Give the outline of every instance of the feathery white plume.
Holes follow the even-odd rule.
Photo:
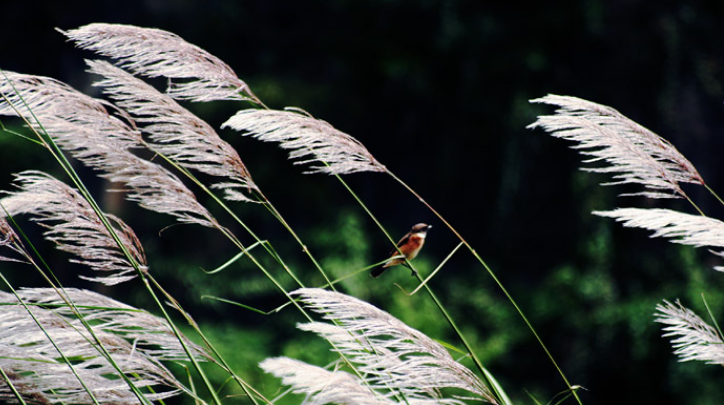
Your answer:
[[[198,224],[209,227],[219,227],[213,217],[196,199],[192,192],[171,172],[156,164],[142,159],[130,152],[132,148],[145,147],[141,134],[135,127],[135,123],[126,112],[107,102],[89,97],[54,79],[7,72],[7,80],[0,81],[0,91],[8,98],[0,100],[0,115],[22,116],[37,129],[44,128],[59,146],[90,167],[105,172],[101,176],[113,182],[125,183],[129,190],[128,198],[147,209],[174,216],[181,222]],[[120,118],[110,114],[109,110],[117,113]]]
[[[143,124],[142,131],[149,134],[150,144],[153,150],[164,155],[184,167],[228,180],[211,186],[224,190],[227,199],[237,201],[252,201],[238,190],[257,189],[250,175],[235,149],[221,139],[211,126],[180,105],[170,97],[159,92],[152,86],[121,69],[107,62],[89,60],[90,72],[103,76],[103,80],[96,82],[120,107],[131,114],[136,122]]]
[[[149,77],[166,77],[170,79],[181,79],[176,83],[170,83],[167,92],[172,98],[196,101],[227,100],[249,100],[258,101],[249,88],[233,71],[227,64],[200,48],[187,42],[175,34],[158,29],[145,28],[128,25],[99,23],[92,23],[63,33],[78,46],[118,60],[119,65],[137,74]]]
[[[19,116],[28,121],[34,129],[40,132],[44,129],[64,149],[69,151],[75,157],[95,168],[103,164],[96,160],[102,155],[117,151],[141,147],[142,143],[141,133],[133,127],[125,112],[118,109],[110,103],[90,97],[79,92],[64,83],[48,77],[29,75],[6,71],[0,77],[0,92],[4,97],[0,99],[0,115]]]
[[[22,306],[15,295],[0,291],[0,367],[9,377],[13,385],[27,403],[70,403],[93,404],[87,390],[79,383],[79,377],[99,403],[138,403],[138,399],[108,360],[102,355],[97,343],[67,304],[66,300],[72,301],[86,321],[91,324],[95,335],[122,371],[149,401],[161,400],[177,394],[185,389],[160,361],[188,361],[188,357],[175,336],[164,320],[148,313],[90,291],[75,289],[64,290],[65,301],[55,289],[44,288],[40,289],[23,289],[16,292],[27,307]],[[200,347],[183,338],[197,360],[204,361],[209,358]],[[0,378],[0,398],[8,402],[15,399],[4,379]],[[77,378],[61,356],[71,359]],[[154,386],[153,391],[142,389]],[[46,332],[40,329],[39,322]]]
[[[96,271],[111,275],[92,277],[81,277],[89,280],[103,283],[107,285],[114,285],[132,279],[137,275],[135,269],[90,205],[76,190],[44,173],[35,171],[27,171],[16,175],[16,182],[20,190],[13,192],[0,200],[0,205],[13,217],[22,214],[31,214],[33,219],[46,227],[45,235],[47,239],[57,244],[58,249],[68,252],[79,258],[71,261],[85,265]],[[147,265],[143,249],[133,230],[120,219],[110,214],[106,214],[116,234],[135,262],[143,268]]]
[[[432,401],[443,404],[461,404],[460,398],[472,399],[496,403],[485,384],[474,373],[453,359],[444,347],[420,332],[409,327],[389,314],[353,297],[320,289],[299,289],[291,294],[300,296],[303,303],[326,319],[334,320],[336,324],[319,323],[315,322],[299,325],[300,329],[314,332],[326,338],[355,365],[365,380],[349,375],[336,376],[331,372],[324,381],[317,378],[322,371],[310,372],[305,366],[294,372],[294,362],[276,359],[264,364],[265,370],[287,379],[297,391],[307,393],[310,397],[307,403],[346,403],[345,394],[331,386],[327,387],[319,382],[344,380],[356,397],[369,399],[366,403],[385,403],[394,402],[421,403]],[[466,395],[453,398],[442,398],[439,391],[445,388],[452,388],[464,391]],[[370,395],[361,395],[358,390],[368,389]]]
[[[675,350],[674,354],[678,355],[682,362],[695,360],[713,364],[724,365],[724,341],[715,328],[708,324],[692,311],[682,306],[678,300],[675,305],[665,300],[663,305],[657,304],[656,322],[666,325],[663,329],[666,333],[662,336],[671,338],[671,344]]]
[[[307,394],[307,400],[303,403],[308,405],[327,404],[354,405],[376,405],[395,404],[396,402],[376,394],[358,378],[346,372],[339,370],[331,371],[296,360],[284,357],[268,358],[260,363],[260,367],[265,371],[282,379],[282,384],[293,387],[293,393]],[[438,402],[430,401],[430,405]]]
[[[336,129],[328,123],[314,118],[296,109],[289,109],[285,111],[248,109],[238,112],[223,124],[222,128],[229,127],[265,142],[278,142],[282,148],[291,150],[289,159],[304,159],[294,164],[318,163],[308,173],[346,174],[369,171],[376,172],[387,172],[385,166],[375,159],[367,149],[358,141],[352,137]]]
[[[585,156],[591,156],[584,163],[603,161],[607,162],[608,166],[592,168],[588,167],[582,170],[599,173],[612,173],[614,181],[604,185],[627,184],[631,183],[643,185],[644,191],[624,195],[641,195],[653,198],[676,198],[686,196],[679,183],[705,184],[703,180],[692,164],[669,142],[611,108],[575,97],[548,95],[548,96],[530,101],[560,106],[555,115],[539,116],[536,122],[528,126],[528,128],[542,127],[553,136],[569,140],[578,143],[572,147]]]
[[[612,211],[594,211],[593,214],[599,216],[613,218],[618,222],[622,222],[625,227],[640,228],[655,231],[650,237],[662,237],[671,239],[671,242],[698,247],[707,246],[711,247],[724,248],[724,222],[717,219],[683,213],[676,211],[665,209],[620,208]],[[722,271],[724,267],[718,266],[714,269]],[[724,255],[724,252],[712,252],[718,255]]]

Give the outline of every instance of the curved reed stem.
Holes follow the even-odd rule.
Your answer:
[[[569,381],[536,331],[524,313],[520,308],[515,300],[485,261],[479,255],[475,250],[450,223],[429,204],[413,189],[403,181],[388,170],[389,175],[412,194],[435,215],[453,232],[485,269],[507,298],[521,317],[534,336],[545,353],[560,375],[564,382],[579,404],[583,404],[576,391]],[[465,347],[472,353],[466,341],[464,343]],[[474,360],[477,358],[473,354]],[[428,289],[427,284],[424,288]]]

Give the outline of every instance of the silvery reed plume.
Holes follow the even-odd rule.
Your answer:
[[[550,95],[530,102],[554,105],[559,107],[555,115],[540,116],[529,128],[542,127],[554,136],[575,142],[573,148],[589,158],[583,163],[600,163],[595,168],[587,167],[583,170],[599,173],[612,173],[615,181],[604,185],[637,184],[643,187],[643,191],[624,195],[639,195],[651,198],[685,198],[700,215],[694,215],[668,209],[652,208],[620,208],[609,211],[593,211],[595,215],[613,218],[627,227],[641,228],[654,231],[651,237],[665,237],[676,243],[700,247],[706,246],[720,248],[724,247],[724,222],[706,216],[680,186],[685,182],[703,186],[718,200],[723,202],[706,184],[696,169],[671,143],[631,120],[612,108],[574,97]],[[656,309],[656,322],[664,324],[664,337],[671,338],[672,345],[681,361],[699,360],[722,365],[722,349],[724,342],[718,329],[710,326],[692,311],[677,302],[676,306],[665,300]],[[715,270],[724,270],[724,266],[715,266]],[[723,257],[724,252],[712,252]]]
[[[185,41],[173,33],[156,29],[117,24],[94,23],[63,33],[78,46],[118,60],[119,65],[137,75],[149,77],[164,77],[174,80],[169,82],[167,93],[172,98],[195,101],[228,100],[247,100],[258,101],[249,88],[226,63],[202,49]]]
[[[484,384],[473,372],[453,359],[444,347],[417,330],[411,328],[388,313],[360,300],[340,293],[317,289],[299,289],[291,294],[300,296],[301,301],[308,307],[333,323],[312,322],[298,325],[300,329],[313,332],[334,342],[336,348],[355,364],[361,375],[354,375],[338,369],[329,370],[287,358],[270,358],[259,364],[264,370],[281,378],[285,385],[290,385],[294,392],[307,395],[304,404],[325,404],[329,403],[348,404],[462,404],[462,399],[497,403]],[[465,393],[452,398],[442,398],[441,390],[452,388]]]
[[[130,255],[130,259],[126,256],[91,206],[76,190],[44,173],[35,171],[25,171],[15,176],[18,191],[10,192],[0,202],[4,212],[0,212],[0,217],[7,215],[14,217],[24,214],[31,215],[33,220],[43,225],[46,239],[56,244],[58,249],[71,253],[76,258],[71,260],[102,274],[110,274],[96,277],[80,276],[86,279],[112,285],[128,281],[136,276],[134,264],[128,260],[134,260],[136,265],[146,268],[147,264],[142,246],[132,229],[119,218],[106,214],[115,233]]]
[[[161,400],[183,392],[190,392],[163,366],[162,361],[182,361],[186,359],[186,353],[163,319],[91,291],[70,288],[60,292],[51,288],[20,289],[16,295],[0,291],[0,305],[2,312],[0,319],[0,367],[8,380],[0,378],[0,398],[8,402],[17,399],[11,387],[28,403],[43,404],[95,403],[111,403],[126,404]],[[203,350],[188,340],[185,343],[199,362],[209,359]],[[89,332],[79,319],[79,314],[88,322],[93,322],[93,334]],[[109,362],[106,356],[112,357],[113,363]],[[152,386],[153,390],[140,390]],[[119,378],[121,372],[126,378]]]
[[[127,198],[149,210],[174,216],[181,222],[198,224],[209,227],[218,227],[218,224],[208,211],[198,202],[193,194],[178,177],[165,168],[135,155],[133,151],[145,146],[141,133],[128,113],[107,102],[89,97],[54,79],[3,71],[5,80],[0,83],[0,115],[20,116],[40,134],[47,133],[57,145],[88,166],[101,172],[101,176],[112,182],[123,183],[128,189]]]
[[[430,403],[457,404],[471,402],[511,403],[502,389],[480,361],[464,336],[425,282],[421,284],[459,338],[480,377],[454,359],[443,346],[386,313],[352,297],[322,290],[304,289],[297,291],[304,308],[285,288],[197,199],[181,178],[191,181],[204,190],[221,189],[228,201],[260,201],[287,227],[308,254],[307,248],[262,194],[235,150],[220,138],[213,128],[178,102],[221,100],[250,102],[254,105],[229,118],[224,125],[260,140],[279,143],[298,164],[308,164],[308,172],[340,175],[361,172],[384,172],[396,179],[442,220],[492,275],[480,257],[438,213],[375,158],[360,141],[299,109],[269,110],[225,62],[177,36],[161,30],[113,24],[92,24],[62,33],[80,47],[108,57],[109,61],[88,60],[89,72],[100,77],[95,84],[109,100],[92,99],[53,79],[4,71],[0,85],[0,115],[21,116],[70,177],[73,188],[41,172],[25,171],[16,176],[17,188],[0,201],[6,208],[0,216],[0,244],[35,266],[34,256],[25,251],[13,229],[15,216],[28,215],[46,228],[45,236],[73,255],[75,261],[108,275],[87,278],[111,285],[132,279],[146,289],[166,319],[158,318],[158,325],[140,316],[153,315],[118,303],[107,302],[86,291],[58,288],[43,290],[41,299],[25,290],[3,298],[11,312],[27,318],[25,324],[39,328],[32,337],[50,342],[38,356],[57,351],[55,361],[72,373],[66,386],[5,397],[9,400],[44,394],[36,402],[93,403],[149,403],[181,391],[203,404],[194,386],[187,390],[162,368],[160,361],[194,361],[207,359],[206,354],[181,335],[154,291],[160,292],[196,331],[229,379],[241,387],[246,401],[272,403],[233,373],[187,312],[154,280],[139,240],[120,219],[102,212],[60,151],[64,151],[111,182],[132,201],[155,212],[170,214],[181,222],[219,229],[242,248],[238,257],[251,260],[309,321],[308,307],[333,323],[307,323],[299,327],[325,337],[340,356],[333,371],[288,359],[268,359],[261,365],[307,395],[307,403]],[[269,262],[290,270],[269,242],[247,232],[267,250]],[[220,405],[219,388],[210,383],[202,368],[194,368],[215,405]],[[168,79],[165,93],[157,90],[140,77]],[[58,325],[79,335],[68,348],[64,336],[53,329]],[[27,386],[4,375],[0,385],[10,391]],[[574,389],[536,335],[546,353],[580,404]],[[193,177],[193,170],[214,178],[209,187]],[[144,364],[127,373],[125,361],[139,361]],[[141,388],[153,385],[168,386],[169,390],[152,392]],[[115,376],[113,387],[100,386],[105,376]],[[309,254],[331,288],[335,288],[322,269]],[[87,376],[86,371],[97,369],[105,374]],[[159,341],[142,335],[147,329]],[[289,271],[294,283],[305,285]],[[385,228],[367,211],[385,234]],[[116,362],[114,352],[125,356]],[[27,377],[36,371],[19,372]],[[38,379],[51,378],[38,372]],[[68,392],[71,396],[51,397]]]

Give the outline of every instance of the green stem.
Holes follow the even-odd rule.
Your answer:
[[[260,195],[263,199],[265,201],[265,205],[282,224],[292,236],[312,262],[316,268],[323,277],[327,284],[332,290],[336,291],[334,285],[328,277],[321,266],[314,257],[309,250],[296,233],[282,216],[281,214],[267,198],[259,191]]]
[[[92,390],[88,387],[77,372],[71,361],[68,359],[50,335],[45,328],[35,316],[25,302],[20,299],[15,290],[4,276],[1,272],[0,277],[5,284],[12,292],[18,301],[25,309],[42,332],[48,339],[64,362],[68,365],[71,371],[95,405],[100,405],[97,399],[93,394]],[[12,390],[22,403],[24,402],[3,371],[3,374]]]
[[[431,206],[416,192],[408,185],[388,170],[388,174],[411,193],[443,222],[459,239],[469,250],[485,269],[495,282],[518,313],[532,333],[539,344],[561,377],[568,388],[574,396],[580,405],[582,402],[567,378],[538,334],[528,319],[520,308],[517,303],[500,281],[492,270],[478,254],[458,232],[454,227],[450,224]]]
[[[37,116],[32,111],[23,98],[21,99],[41,131],[33,130],[38,138],[43,143],[63,169],[95,212],[114,241],[142,280],[146,288],[164,315],[171,328],[189,357],[196,370],[205,382],[207,388],[217,405],[221,405],[221,402],[207,378],[190,353],[172,320],[167,314],[160,301],[148,284],[145,275],[145,271],[135,259],[120,239],[108,219],[85,186],[64,154],[44,128]],[[104,355],[119,372],[121,376],[129,385],[132,390],[139,398],[143,402],[147,400],[118,367],[102,345],[82,316],[78,317],[96,341]],[[26,118],[11,104],[18,116],[26,122],[30,128],[34,128]]]
[[[704,184],[704,186],[722,205],[724,205],[724,201],[719,197],[717,193],[706,184]]]
[[[490,374],[475,353],[462,332],[448,313],[440,301],[427,284],[423,286],[440,310],[446,320],[458,336],[466,350],[470,354],[473,361],[476,366],[480,371],[487,384],[494,392],[497,399],[504,404],[512,404],[512,403],[504,391],[500,390],[498,385],[491,378]],[[419,275],[417,275],[418,280],[422,281]]]
[[[462,332],[457,326],[443,305],[431,290],[427,284],[423,286],[454,331],[472,358],[476,366],[485,380],[488,386],[493,389],[499,402],[506,404],[511,403],[506,394],[501,390],[497,389],[498,385],[493,383],[490,379],[490,374],[479,359],[475,354]],[[363,209],[385,234],[392,244],[396,244],[379,221],[364,203],[344,180],[339,175],[335,175],[338,179]],[[417,275],[418,280],[423,283],[418,271],[413,270]]]
[[[26,405],[26,403],[20,394],[12,383],[11,379],[9,377],[1,367],[0,369],[0,373],[5,381],[7,385],[12,392],[18,402],[22,405]],[[95,400],[93,401],[96,403],[95,399],[91,394],[91,398]]]
[[[172,305],[187,321],[198,334],[204,342],[205,345],[211,350],[215,357],[220,362],[220,366],[233,378],[255,405],[259,405],[252,394],[256,394],[267,403],[271,405],[271,402],[255,390],[247,383],[236,375],[220,354],[212,344],[206,337],[196,323],[186,311],[185,312],[176,299],[171,296],[153,277],[149,276],[149,278],[157,289],[167,298]]]
[[[189,171],[182,167],[176,162],[170,159],[164,155],[154,151],[165,160],[187,176],[191,180],[200,187],[210,196],[228,213],[259,243],[283,266],[285,270],[295,281],[301,287],[306,287],[294,274],[291,270],[278,256],[275,252],[271,251],[268,245],[252,232],[242,220],[219,198],[207,187],[193,176]],[[228,229],[219,225],[216,228],[221,232],[245,254],[285,296],[289,302],[295,306],[303,315],[307,320],[311,322],[312,318],[304,309],[269,272]],[[300,239],[276,209],[260,190],[257,190],[263,200],[265,206],[285,227],[293,236],[307,254],[324,277],[330,287],[334,289],[333,284],[326,275],[321,267]],[[362,379],[361,373],[338,349],[331,341],[327,339],[330,344],[335,350],[339,352],[341,359]],[[197,328],[197,332],[201,335],[201,331]],[[153,150],[150,145],[146,146],[151,150]]]

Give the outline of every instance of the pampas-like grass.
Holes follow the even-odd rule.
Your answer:
[[[291,294],[299,296],[305,305],[335,324],[314,322],[298,325],[300,329],[314,332],[333,342],[336,349],[354,364],[361,373],[363,378],[338,371],[328,371],[284,358],[265,360],[261,365],[266,371],[284,379],[284,383],[291,385],[295,391],[308,395],[307,403],[314,404],[337,403],[362,403],[369,404],[392,403],[417,403],[460,404],[463,398],[496,403],[485,384],[470,370],[452,358],[443,346],[384,311],[358,299],[340,293],[319,289],[299,289]],[[452,388],[463,391],[467,394],[450,399],[441,397],[441,389]]]
[[[395,404],[396,402],[377,394],[359,378],[342,370],[329,370],[285,357],[264,359],[259,366],[266,371],[282,379],[283,384],[292,387],[292,392],[307,396],[303,404],[307,405],[337,404],[344,405],[376,405]]]
[[[593,157],[586,163],[602,161],[609,165],[597,168],[587,168],[583,170],[604,173],[614,173],[615,184],[633,183],[643,186],[644,190],[633,194],[654,198],[686,198],[701,215],[692,215],[668,209],[621,208],[610,211],[593,211],[595,215],[612,218],[628,227],[642,228],[655,232],[650,236],[669,238],[671,242],[700,247],[706,246],[724,249],[724,222],[706,216],[680,187],[680,183],[706,184],[692,164],[667,141],[627,118],[614,109],[588,101],[572,97],[550,95],[531,101],[561,106],[556,115],[539,117],[530,127],[541,126],[554,136],[578,142],[574,148],[584,155]],[[656,309],[656,322],[664,324],[664,337],[670,337],[674,352],[683,361],[699,360],[714,364],[724,365],[724,342],[719,332],[677,301],[676,305],[664,300]],[[724,251],[711,252],[724,257]],[[716,270],[724,271],[724,266],[716,266]]]
[[[624,116],[612,108],[574,97],[552,95],[530,101],[560,106],[555,115],[541,116],[527,128],[542,127],[553,136],[569,140],[578,143],[573,147],[585,156],[591,157],[583,163],[590,163],[605,161],[609,166],[582,169],[590,172],[603,173],[612,173],[615,181],[604,184],[612,185],[633,183],[643,185],[644,191],[624,195],[641,195],[652,198],[677,198],[686,196],[678,183],[689,183],[704,184],[703,180],[692,164],[672,145],[666,140]]]
[[[187,391],[160,361],[187,360],[186,353],[163,319],[93,292],[77,289],[65,289],[62,299],[57,290],[49,288],[20,289],[16,295],[0,291],[2,311],[0,318],[0,367],[8,376],[12,384],[26,402],[39,404],[92,403],[88,389],[99,403],[131,404],[140,402],[126,382],[118,376],[118,371],[100,352],[97,344],[102,344],[117,365],[136,388],[154,387],[152,391],[144,391],[143,396],[150,401],[157,401]],[[90,335],[65,301],[73,302],[87,322],[92,322],[95,337]],[[202,349],[187,340],[185,343],[200,362],[209,359]],[[6,400],[16,399],[6,383],[0,383],[0,398]],[[71,366],[62,358],[72,360]]]
[[[177,176],[159,165],[140,158],[132,153],[132,149],[144,147],[144,142],[135,123],[126,112],[107,102],[89,97],[54,79],[6,72],[8,77],[0,85],[0,92],[6,97],[0,100],[0,115],[20,116],[32,125],[36,131],[49,134],[60,147],[91,168],[104,172],[101,176],[113,182],[124,183],[128,189],[128,198],[146,209],[176,217],[180,222],[197,224],[208,227],[218,227],[216,220],[196,199],[194,195]],[[110,111],[117,112],[113,116]]]
[[[26,214],[32,215],[33,219],[46,227],[45,238],[57,244],[58,249],[71,253],[78,258],[71,261],[87,266],[92,270],[108,275],[83,278],[109,285],[114,285],[130,280],[136,276],[136,270],[90,205],[76,190],[44,173],[36,171],[27,171],[16,175],[16,184],[20,190],[12,192],[0,200],[0,205],[11,216]],[[144,269],[147,265],[145,255],[140,242],[131,228],[120,219],[110,214],[106,214],[111,223],[116,234],[136,263]]]
[[[692,311],[682,306],[678,301],[674,304],[664,300],[664,304],[657,305],[656,321],[665,325],[663,336],[671,338],[671,344],[675,350],[674,354],[678,355],[681,361],[703,361],[709,364],[724,365],[724,340],[717,330],[708,324]]]
[[[717,219],[683,213],[667,209],[620,208],[612,211],[594,211],[593,215],[612,218],[621,223],[626,227],[641,228],[654,231],[651,237],[660,237],[669,238],[673,242],[698,247],[707,246],[711,247],[724,248],[724,222]],[[715,270],[724,271],[724,267],[716,265]],[[724,251],[714,253],[720,256],[724,255]]]
[[[314,118],[303,112],[295,109],[283,111],[247,109],[238,112],[223,124],[221,128],[228,127],[263,141],[279,143],[282,148],[291,150],[289,159],[302,159],[294,164],[302,164],[315,163],[307,173],[348,174],[358,172],[386,172],[387,170],[361,143],[349,135],[338,130],[328,123]]]
[[[234,148],[218,136],[211,126],[181,106],[170,97],[159,92],[153,87],[123,70],[107,62],[89,60],[90,72],[100,75],[104,78],[94,84],[103,88],[105,92],[122,108],[133,116],[136,123],[145,124],[141,130],[149,135],[149,141],[152,149],[184,167],[225,179],[225,181],[214,184],[211,187],[224,190],[226,199],[237,201],[251,201],[238,190],[257,190],[248,171]]]
[[[0,115],[23,117],[37,132],[48,132],[58,144],[80,160],[93,167],[103,166],[102,158],[113,151],[124,150],[142,147],[143,142],[141,135],[125,112],[115,107],[111,103],[82,94],[66,84],[51,78],[4,71],[0,83]]]
[[[175,98],[196,101],[226,100],[249,100],[258,101],[249,88],[233,71],[227,64],[197,46],[191,44],[174,34],[163,30],[116,24],[94,23],[72,30],[61,32],[83,49],[88,49],[117,60],[120,65],[134,73],[149,77],[164,77],[183,80],[179,82],[170,82],[167,91],[170,96]]]

